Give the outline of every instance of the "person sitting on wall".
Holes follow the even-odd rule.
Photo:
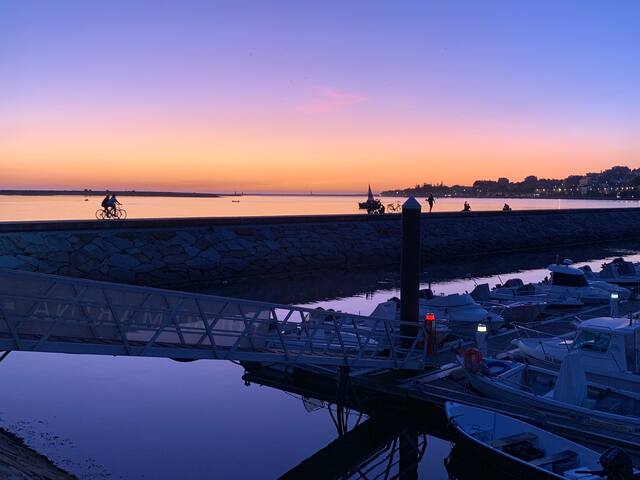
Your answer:
[[[502,211],[506,212],[511,211],[512,211],[511,206],[510,208],[509,204],[505,203],[502,209]]]
[[[470,204],[466,201],[465,200],[463,210],[464,212],[468,212],[472,210],[471,209]]]

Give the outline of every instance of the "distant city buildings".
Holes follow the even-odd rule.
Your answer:
[[[426,196],[430,194],[437,196],[454,196],[461,197],[465,196],[488,197],[542,197],[565,198],[606,198],[631,199],[640,198],[640,168],[633,170],[625,166],[616,166],[598,173],[588,173],[584,175],[571,175],[564,179],[541,179],[532,175],[526,177],[522,182],[510,182],[508,178],[501,177],[496,180],[477,180],[470,186],[435,184],[426,183],[409,188],[382,192],[383,195],[392,195],[405,196],[409,195]]]

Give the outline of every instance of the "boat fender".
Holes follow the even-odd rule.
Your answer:
[[[463,353],[464,367],[469,370],[474,372],[479,371],[482,365],[483,359],[482,354],[479,349],[475,348],[467,348]]]

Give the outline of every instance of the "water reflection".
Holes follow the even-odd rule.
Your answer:
[[[366,214],[366,211],[358,209],[358,201],[363,200],[366,195],[358,196],[317,195],[311,196],[248,195],[238,197],[199,198],[128,196],[124,194],[117,197],[123,203],[129,218],[167,218],[184,217],[296,215],[331,214]],[[102,196],[63,195],[53,196],[40,196],[0,195],[0,221],[42,220],[85,219],[95,220],[95,211],[100,208]],[[510,199],[509,203],[513,210],[585,208],[629,208],[638,206],[638,201],[562,199]],[[490,210],[497,211],[502,209],[504,199],[496,198],[440,198],[433,212],[460,211],[464,202],[469,201],[474,211]],[[384,204],[402,202],[404,198],[382,198]],[[425,198],[418,198],[423,205],[423,211],[427,211]]]
[[[442,425],[441,412],[436,409],[420,412],[407,410],[406,405],[397,403],[383,405],[358,388],[336,383],[307,371],[299,369],[280,370],[256,365],[247,365],[248,370],[243,377],[246,382],[255,382],[298,395],[312,395],[313,401],[308,397],[302,397],[306,407],[310,403],[318,409],[323,408],[331,418],[336,429],[337,438],[286,472],[279,478],[291,480],[314,479],[404,479],[411,480],[419,478],[421,471],[428,470],[435,473],[432,465],[421,465],[429,444],[440,442],[437,438],[427,436],[428,425]],[[431,427],[430,433],[436,432],[443,437],[442,428]],[[440,423],[434,420],[440,417]]]
[[[387,398],[351,388],[340,398],[335,378],[310,378],[304,371],[260,370],[253,365],[242,366],[228,362],[202,361],[184,364],[164,359],[13,352],[0,365],[3,395],[0,416],[1,425],[24,436],[28,443],[74,473],[86,480],[110,478],[159,480],[181,478],[275,478],[300,472],[307,460],[315,461],[332,452],[330,464],[342,465],[334,478],[361,478],[359,471],[383,479],[395,439],[394,469],[389,478],[399,478],[401,431],[410,427],[408,444],[426,444],[426,449],[418,455],[417,477],[441,480],[448,478],[442,459],[450,457],[449,465],[478,463],[458,460],[475,458],[457,447],[451,452],[451,433],[440,409],[390,403]],[[396,266],[385,272],[318,273],[301,279],[251,280],[201,287],[217,293],[289,303],[319,305],[356,313],[369,313],[377,303],[397,294]],[[535,281],[545,277],[544,266],[553,261],[556,254],[599,267],[602,258],[637,251],[637,243],[589,249],[569,249],[538,254],[513,255],[470,262],[428,266],[423,281],[432,280],[435,291],[447,293],[473,288],[473,280],[466,278],[468,272],[479,281],[497,282],[510,276],[504,273],[522,270],[518,275]],[[372,419],[379,433],[355,437],[348,434]],[[301,397],[320,399],[326,407],[315,411],[313,399],[303,403]],[[371,446],[360,451],[357,444],[371,437]],[[458,472],[460,478],[477,478],[482,473],[474,468],[470,477]],[[318,469],[318,478],[329,478],[329,473]],[[385,432],[385,418],[392,418]],[[636,253],[625,258],[640,259]],[[415,476],[414,467],[406,471]]]
[[[180,288],[192,291],[255,300],[318,306],[326,302],[334,303],[338,299],[356,298],[352,310],[343,309],[351,313],[370,314],[374,307],[362,309],[363,305],[384,301],[390,296],[397,295],[400,282],[397,265],[391,265],[385,269],[373,269],[359,268],[354,270],[288,275],[265,278],[240,278],[221,282],[184,285]],[[640,247],[640,243],[631,241],[587,247],[564,247],[560,249],[532,252],[506,253],[498,257],[467,259],[453,259],[446,262],[428,263],[420,278],[423,285],[434,284],[438,293],[453,293],[473,289],[475,283],[502,283],[510,274],[523,273],[527,281],[540,281],[547,275],[546,266],[558,259],[570,258],[579,265],[588,264],[597,271],[602,263],[618,256],[623,256],[637,262],[636,253]]]
[[[367,480],[396,478],[409,480],[418,479],[418,468],[427,448],[428,438],[426,434],[417,432],[413,427],[400,427],[395,418],[380,418],[372,417],[341,435],[335,440],[281,476],[280,479],[299,480],[316,478],[321,479],[354,479]]]

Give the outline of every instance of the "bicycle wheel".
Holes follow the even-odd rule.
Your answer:
[[[102,220],[106,219],[106,215],[104,209],[98,209],[95,214],[96,218],[100,220]]]
[[[127,218],[127,214],[126,210],[122,209],[123,208],[118,208],[116,211],[116,218],[122,220]]]

